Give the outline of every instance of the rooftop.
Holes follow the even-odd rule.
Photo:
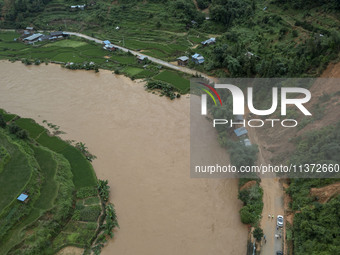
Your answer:
[[[211,38],[205,41],[201,42],[201,44],[206,45],[207,44],[211,44],[216,42],[216,38]]]
[[[143,60],[147,57],[145,56],[139,55],[136,57],[140,60]]]
[[[197,53],[196,52],[193,56],[192,54],[192,58],[198,59],[196,58],[201,57],[201,55]]]
[[[243,140],[245,146],[251,146],[251,143],[249,139],[248,138]]]
[[[246,127],[241,127],[234,130],[234,131],[237,136],[241,136],[248,133],[248,131],[244,128]]]
[[[63,35],[63,32],[61,31],[57,31],[53,32],[50,32],[50,35],[53,36],[58,36]]]
[[[34,34],[23,39],[25,40],[32,41],[37,39],[41,37],[42,36],[44,35],[40,33],[35,33],[37,34]]]
[[[187,56],[182,56],[178,58],[177,59],[177,60],[186,61],[189,59]]]
[[[28,198],[28,197],[29,196],[23,193],[16,199],[23,202]]]

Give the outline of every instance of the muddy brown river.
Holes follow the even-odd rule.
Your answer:
[[[93,163],[98,179],[108,179],[111,187],[111,200],[116,206],[120,227],[115,236],[103,250],[102,254],[133,255],[139,254],[148,255],[187,255],[228,254],[243,255],[246,251],[247,229],[240,221],[238,212],[242,204],[237,198],[237,181],[220,179],[190,179],[189,162],[190,153],[189,134],[189,100],[188,95],[173,101],[146,92],[143,87],[143,83],[133,81],[123,76],[117,76],[108,71],[101,70],[98,74],[88,71],[73,71],[64,69],[57,65],[26,66],[18,62],[14,63],[0,60],[0,107],[10,112],[34,119],[41,124],[44,119],[58,126],[66,133],[63,138],[84,142],[97,158]],[[204,119],[197,130],[214,136],[214,132],[207,132],[210,127]],[[209,139],[215,146],[216,154],[224,153],[215,139]]]

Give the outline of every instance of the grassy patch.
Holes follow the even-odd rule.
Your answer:
[[[127,67],[123,69],[123,73],[125,73],[129,76],[133,76],[137,75],[143,71],[145,69],[134,67]]]
[[[74,48],[87,45],[87,43],[82,41],[70,40],[61,40],[56,42],[50,43],[49,43],[43,46],[44,47],[70,47]]]
[[[53,156],[51,152],[40,147],[31,146],[34,150],[35,156],[40,166],[42,173],[44,177],[44,182],[41,188],[41,194],[34,207],[46,210],[52,207],[53,203],[58,191],[58,187],[56,182],[54,178],[56,173],[57,163],[53,158]]]
[[[15,121],[15,123],[20,127],[23,129],[27,130],[31,138],[36,139],[38,136],[39,135],[46,131],[45,130],[42,126],[38,125],[31,119],[23,118],[21,118]]]
[[[171,84],[176,88],[182,93],[183,93],[187,92],[190,86],[190,84],[189,80],[186,79],[177,74],[176,72],[166,70],[162,72],[154,77],[154,79],[166,82]]]

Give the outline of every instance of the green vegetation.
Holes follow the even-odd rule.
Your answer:
[[[296,214],[294,218],[293,232],[294,234],[294,254],[298,255],[311,254],[315,254],[330,255],[337,254],[340,249],[339,222],[340,194],[325,204],[314,203],[307,207],[302,209],[301,212]]]
[[[292,163],[299,165],[309,163],[321,164],[325,163],[330,164],[336,164],[340,162],[340,122],[336,125],[332,125],[324,128],[320,130],[316,130],[296,139],[297,148],[295,152],[290,159]]]
[[[113,52],[109,52],[101,48],[101,45],[91,42],[76,38],[54,42],[40,42],[32,46],[13,41],[20,35],[12,32],[0,32],[0,36],[4,35],[4,39],[0,43],[0,49],[2,46],[4,51],[0,52],[0,58],[7,58],[11,60],[21,60],[23,64],[30,65],[34,63],[39,64],[45,62],[46,64],[51,61],[61,63],[68,69],[75,69],[94,70],[98,72],[100,68],[105,69],[114,70],[116,74],[123,74],[133,79],[149,79],[164,80],[176,88],[182,93],[187,93],[189,88],[188,74],[183,78],[184,75],[179,73],[165,70],[159,74],[161,67],[154,64],[147,60],[144,60],[144,63],[138,63],[137,58],[130,53],[126,53],[118,50]],[[22,47],[16,47],[19,43]]]
[[[159,95],[163,96],[165,96],[164,95],[168,97],[172,100],[176,98],[176,97],[180,97],[180,94],[176,94],[175,91],[177,91],[173,86],[165,82],[160,81],[156,81],[150,80],[145,86],[146,89],[149,90],[156,90],[160,91],[161,94]]]
[[[176,88],[182,93],[187,93],[190,86],[190,84],[189,80],[183,78],[179,75],[176,73],[172,71],[165,70],[153,78],[156,80],[158,80],[166,82],[170,84]]]
[[[310,196],[310,189],[322,187],[340,181],[338,173],[334,176],[339,178],[322,178],[318,179],[314,178],[306,179],[298,178],[290,180],[290,185],[286,192],[292,197],[291,209],[296,212],[292,229],[291,238],[294,244],[294,254],[323,254],[327,255],[336,254],[340,247],[340,240],[338,235],[339,225],[339,215],[340,195],[330,199],[327,203],[321,204],[316,197]],[[325,127],[319,130],[314,130],[299,137],[295,140],[296,146],[296,150],[289,161],[294,164],[301,164],[310,163],[321,164],[325,163],[330,164],[339,164],[340,160],[340,131],[339,133],[340,122],[335,125]]]
[[[327,1],[315,1],[307,10],[300,0],[285,1],[233,0],[199,0],[196,7],[193,1],[176,0],[172,1],[143,1],[131,0],[112,3],[101,0],[89,3],[85,10],[71,11],[71,2],[60,0],[46,0],[42,2],[21,0],[20,2],[0,0],[0,28],[23,28],[30,25],[42,30],[55,30],[78,31],[103,40],[108,39],[115,44],[153,56],[170,62],[183,55],[189,56],[196,52],[206,57],[203,65],[196,65],[190,60],[189,67],[220,77],[284,77],[317,76],[330,61],[338,58],[340,41],[340,35],[336,28],[340,25],[338,14],[339,6],[337,0]],[[83,64],[95,63],[90,69],[102,68],[125,74],[133,79],[157,77],[157,79],[172,84],[182,93],[186,93],[188,89],[187,77],[174,72],[166,71],[159,74],[156,65],[148,62],[146,67],[138,64],[135,57],[121,51],[107,52],[94,43],[75,38],[56,42],[40,42],[31,47],[12,40],[20,35],[12,32],[1,32],[0,58],[16,60],[23,59],[24,64],[40,63],[48,61],[74,62],[73,68],[83,68]],[[199,43],[213,36],[216,37],[216,44],[205,47]],[[200,10],[210,8],[206,14]]]
[[[103,194],[103,190],[98,190],[96,185],[97,180],[92,167],[80,150],[52,135],[44,128],[30,119],[22,119],[15,115],[11,116],[1,109],[0,119],[11,119],[9,125],[0,128],[0,254],[54,254],[64,247],[69,245],[84,248],[86,252],[90,252],[92,248],[100,246],[106,241],[104,236],[113,236],[112,232],[114,228],[118,227],[117,218],[114,211],[108,211],[107,207],[114,207],[107,203],[109,196],[107,181],[101,181],[105,190],[105,200],[100,198]],[[29,196],[25,202],[18,202],[17,197],[23,192]],[[109,225],[103,223],[105,217],[110,217],[115,220],[113,225],[107,220]],[[60,131],[59,127],[50,123],[46,124],[56,132]],[[17,134],[22,131],[28,132],[25,140]],[[101,238],[96,239],[100,233]]]
[[[261,218],[263,206],[262,198],[263,196],[263,192],[258,182],[248,188],[243,189],[239,191],[239,198],[244,204],[240,211],[241,219],[242,223],[246,224],[250,224],[254,226],[256,226]]]

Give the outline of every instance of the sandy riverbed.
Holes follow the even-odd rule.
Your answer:
[[[96,74],[92,72],[66,70],[57,65],[25,66],[20,63],[10,63],[6,61],[0,61],[0,107],[24,117],[34,118],[40,124],[44,119],[58,125],[67,133],[63,138],[85,142],[91,152],[98,157],[93,163],[97,176],[102,179],[108,179],[111,186],[111,200],[115,204],[121,228],[105,248],[102,254],[133,255],[137,254],[152,255],[231,254],[240,255],[245,254],[247,229],[240,223],[238,211],[241,205],[237,197],[237,181],[217,179],[191,179],[189,171],[189,99],[185,97],[174,101],[159,97],[144,91],[143,84],[134,82],[124,76],[116,76],[108,71],[101,71]],[[202,121],[198,132],[215,134],[206,130],[211,127]],[[216,153],[223,153],[216,141]]]

